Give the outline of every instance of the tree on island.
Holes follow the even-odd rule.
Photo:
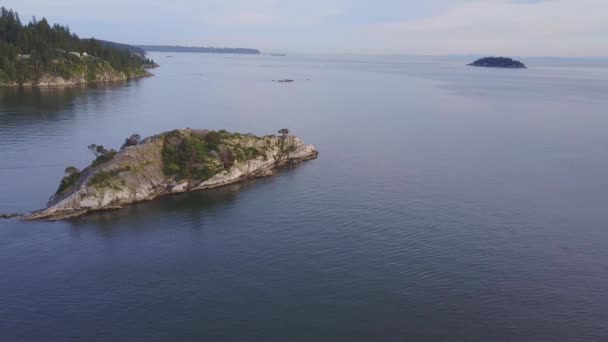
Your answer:
[[[138,134],[134,134],[127,138],[126,137],[125,142],[122,146],[121,149],[126,148],[124,147],[134,146],[138,145],[141,139],[141,136]]]
[[[98,158],[108,153],[109,151],[105,149],[103,145],[100,145],[92,144],[88,146],[88,148],[93,154],[96,158]]]
[[[70,175],[77,173],[81,172],[80,171],[79,169],[73,166],[70,166],[66,168],[64,172],[65,172],[65,174],[69,176]]]
[[[486,67],[505,68],[527,68],[522,62],[515,60],[511,58],[501,57],[487,57],[476,60],[468,66]]]
[[[99,145],[93,144],[88,146],[88,148],[93,154],[96,158],[93,162],[92,166],[93,165],[97,165],[108,161],[114,158],[114,157],[117,153],[117,151],[113,149],[109,150],[105,149],[103,145]]]

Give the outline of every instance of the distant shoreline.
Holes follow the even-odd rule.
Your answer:
[[[143,49],[147,52],[183,52],[206,53],[236,54],[247,54],[258,55],[262,53],[256,49],[244,48],[225,48],[203,47],[172,46],[154,45],[137,45],[136,47]]]

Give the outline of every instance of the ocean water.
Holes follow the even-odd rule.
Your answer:
[[[57,223],[0,220],[0,341],[167,341],[608,341],[608,61],[532,59],[527,70],[482,69],[463,66],[470,61],[464,58],[339,56],[253,56],[159,53],[151,55],[161,66],[154,77],[122,84],[54,89],[0,89],[0,212],[24,212],[41,208],[57,187],[66,166],[85,167],[93,158],[85,146],[94,143],[116,148],[133,132],[145,136],[176,128],[191,127],[269,134],[285,127],[319,149],[319,159],[280,171],[279,175],[208,191],[163,198],[124,209]],[[291,85],[271,82],[284,77],[296,80]]]

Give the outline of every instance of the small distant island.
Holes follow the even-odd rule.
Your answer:
[[[527,68],[522,62],[515,60],[511,58],[501,57],[486,57],[477,60],[469,65],[470,66],[482,67],[503,68],[517,68],[522,69]]]
[[[143,139],[136,133],[126,139],[119,151],[95,144],[88,146],[95,158],[90,165],[81,170],[73,166],[67,167],[58,188],[45,209],[23,216],[27,220],[61,220],[79,216],[94,211],[116,209],[138,202],[150,200],[165,195],[209,189],[249,179],[273,175],[276,168],[317,158],[318,153],[314,145],[308,145],[285,129],[278,130],[279,135],[256,136],[252,134],[231,133],[225,130],[215,131],[185,128],[163,133]],[[0,219],[21,216],[16,214],[4,214]]]
[[[46,19],[36,20],[35,18],[28,24],[21,23],[18,13],[1,6],[0,11],[0,86],[48,86],[86,84],[86,83],[120,81],[152,75],[146,70],[157,66],[153,61],[145,57],[145,51],[133,49],[127,45],[92,39],[81,39],[67,27],[56,24],[50,25]]]
[[[258,55],[262,53],[256,49],[242,48],[226,48],[204,47],[171,46],[153,45],[138,45],[137,47],[149,52],[183,52],[206,53],[235,54],[251,54]]]

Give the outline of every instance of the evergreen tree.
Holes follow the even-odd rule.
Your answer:
[[[93,38],[89,39],[81,39],[66,26],[55,24],[51,26],[45,18],[38,20],[34,17],[26,26],[22,24],[17,13],[1,6],[0,11],[0,71],[13,82],[22,83],[28,81],[35,81],[46,74],[56,75],[67,78],[82,70],[86,70],[88,79],[94,79],[97,71],[105,63],[115,70],[130,76],[137,72],[142,73],[145,66],[153,63],[144,57],[99,41]],[[72,55],[72,51],[81,54],[86,53],[85,57]]]

